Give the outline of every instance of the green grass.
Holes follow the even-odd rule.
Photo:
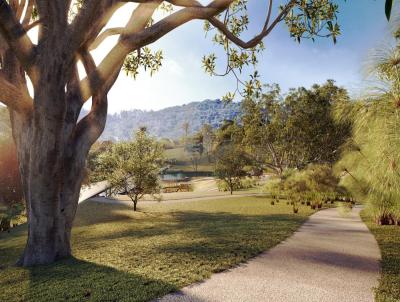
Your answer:
[[[184,151],[184,147],[176,147],[178,148],[169,149],[165,150],[165,158],[168,160],[173,160],[177,161],[171,167],[168,171],[182,171],[186,172],[190,171],[194,171],[194,170],[190,156],[187,152]],[[198,163],[197,171],[202,172],[210,172],[214,171],[214,164],[209,162],[206,154],[203,154]]]
[[[382,257],[381,265],[382,267],[381,277],[379,281],[379,285],[375,290],[375,300],[378,302],[389,302],[400,301],[400,226],[380,226],[374,223],[372,218],[365,209],[361,215],[364,221],[374,235],[377,241],[381,251]]]
[[[212,273],[221,271],[236,265],[274,246],[292,234],[306,219],[312,212],[308,207],[301,207],[298,215],[291,214],[292,208],[282,202],[272,207],[268,199],[257,197],[247,197],[172,204],[163,203],[151,205],[141,205],[141,212],[135,214],[131,208],[123,205],[111,205],[89,202],[81,204],[78,210],[72,241],[74,258],[63,260],[54,265],[31,268],[18,268],[13,266],[23,248],[26,237],[26,226],[19,226],[9,234],[0,234],[0,301],[148,301],[195,282],[209,277]]]

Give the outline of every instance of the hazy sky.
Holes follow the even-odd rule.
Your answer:
[[[329,39],[319,39],[315,42],[305,41],[300,44],[295,42],[290,38],[286,27],[283,23],[269,36],[265,40],[266,49],[262,56],[259,68],[264,83],[279,83],[284,91],[292,87],[303,86],[307,87],[315,83],[321,83],[328,79],[335,79],[339,85],[344,86],[354,93],[361,89],[362,69],[370,49],[388,38],[388,27],[384,14],[384,0],[337,0],[340,6],[339,22],[341,26],[342,33],[336,45]],[[123,110],[136,109],[155,110],[171,106],[207,99],[214,99],[219,98],[229,91],[234,90],[236,83],[231,77],[221,78],[211,77],[205,74],[201,65],[201,57],[215,48],[209,36],[207,39],[202,29],[203,22],[195,21],[176,30],[151,46],[153,50],[162,49],[164,54],[164,61],[160,71],[151,77],[148,73],[141,72],[136,80],[129,77],[122,73],[109,95],[109,109],[111,113]],[[251,28],[261,28],[263,20],[263,13],[258,5],[262,2],[257,0],[249,0],[252,20]],[[128,5],[122,8],[111,22],[119,27],[129,15],[132,8]],[[98,61],[113,42],[110,38],[104,48],[96,51],[95,57]]]

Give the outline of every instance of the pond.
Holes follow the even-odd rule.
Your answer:
[[[188,180],[190,177],[181,172],[177,172],[179,173],[169,173],[161,174],[160,176],[161,180],[166,181],[177,181]]]
[[[160,175],[161,180],[166,181],[187,181],[191,179],[189,178],[196,177],[204,177],[213,176],[213,172],[194,172],[174,171],[167,171]]]

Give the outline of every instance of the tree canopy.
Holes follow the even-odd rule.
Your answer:
[[[133,142],[123,142],[112,145],[110,149],[105,152],[100,154],[97,160],[97,168],[95,171],[109,181],[111,185],[113,193],[122,193],[127,194],[134,204],[134,211],[136,211],[138,201],[146,194],[155,194],[160,192],[159,175],[163,159],[163,147],[156,140],[148,136],[145,130],[142,129],[136,132]]]

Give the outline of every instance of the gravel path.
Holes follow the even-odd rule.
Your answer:
[[[338,209],[330,209],[317,212],[290,238],[269,251],[251,260],[245,264],[225,272],[216,274],[206,281],[185,288],[180,292],[168,295],[158,300],[160,302],[186,302],[190,301],[203,302],[240,302],[277,301],[281,302],[292,301],[340,302],[353,301],[374,301],[372,288],[376,286],[380,270],[379,262],[380,258],[380,251],[373,236],[359,217],[360,208],[354,208],[352,212],[347,215],[340,214]]]

